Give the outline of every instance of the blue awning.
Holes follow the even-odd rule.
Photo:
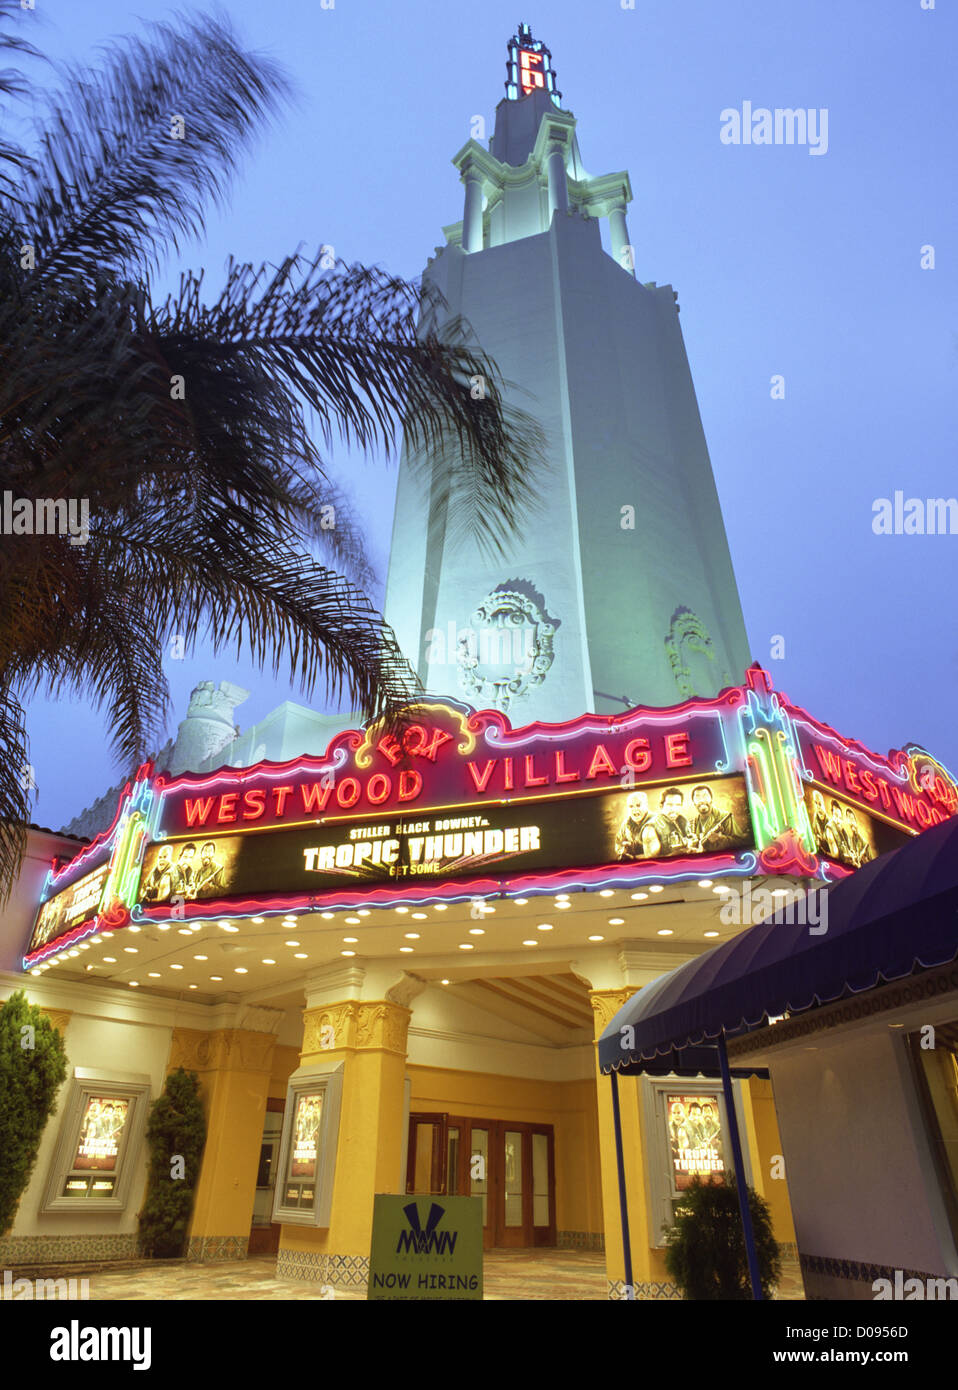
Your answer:
[[[731,940],[668,973],[634,995],[609,1023],[599,1041],[600,1070],[663,1072],[669,1060],[689,1060],[681,1070],[690,1073],[696,1060],[717,1056],[714,1045],[723,1032],[728,1038],[760,1026],[770,1017],[797,1013],[920,971],[950,963],[958,954],[958,817],[923,832],[902,847],[875,860],[829,889],[812,890],[814,919],[821,912],[825,933],[813,934],[802,920],[802,903],[792,903]],[[718,1062],[695,1069],[718,1072]]]

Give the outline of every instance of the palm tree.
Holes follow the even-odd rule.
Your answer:
[[[506,383],[460,322],[444,322],[436,296],[381,271],[295,252],[272,267],[230,263],[219,295],[205,298],[202,273],[183,273],[178,294],[156,303],[150,281],[167,256],[204,228],[204,208],[223,201],[241,153],[290,95],[287,80],[274,63],[241,50],[226,21],[205,18],[151,27],[151,34],[114,45],[98,69],[65,69],[59,93],[47,98],[15,69],[0,69],[0,98],[30,98],[39,115],[28,148],[8,138],[0,144],[0,476],[22,520],[38,502],[70,499],[89,510],[86,535],[5,534],[0,551],[0,894],[8,890],[20,863],[30,786],[23,702],[34,693],[83,692],[107,711],[115,756],[126,767],[141,759],[165,724],[169,696],[161,659],[170,634],[180,634],[186,654],[202,639],[216,652],[247,648],[257,663],[288,672],[308,696],[322,676],[329,696],[347,697],[369,716],[392,715],[417,689],[415,678],[365,591],[371,579],[359,529],[324,471],[322,451],[335,440],[392,453],[403,428],[406,448],[453,501],[458,526],[497,549],[532,501],[542,437],[534,421],[505,401]],[[10,21],[28,22],[16,0],[0,0],[0,58],[41,58]],[[332,568],[314,558],[320,542]]]

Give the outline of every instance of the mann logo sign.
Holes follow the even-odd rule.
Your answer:
[[[481,1197],[444,1197],[441,1203],[429,1196],[417,1199],[401,1195],[379,1195],[375,1196],[368,1288],[368,1299],[415,1301],[439,1299],[471,1300],[482,1299],[482,1234]]]
[[[432,1203],[425,1229],[421,1228],[418,1207],[414,1201],[405,1206],[403,1210],[411,1228],[400,1232],[396,1250],[397,1254],[413,1252],[420,1255],[431,1253],[453,1255],[459,1232],[444,1231],[440,1232],[436,1229],[446,1210],[436,1203]]]

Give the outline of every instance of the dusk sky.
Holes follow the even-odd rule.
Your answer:
[[[875,535],[871,526],[876,499],[958,495],[958,304],[956,176],[958,17],[945,0],[927,11],[918,0],[731,0],[637,0],[630,11],[619,0],[457,3],[446,0],[338,0],[327,10],[316,0],[230,0],[225,9],[242,41],[284,63],[299,87],[299,102],[264,137],[238,178],[228,214],[211,213],[206,236],[169,265],[161,291],[174,287],[183,268],[203,266],[212,298],[228,256],[260,262],[327,243],[339,257],[415,278],[462,210],[462,186],[450,161],[481,114],[490,137],[504,82],[507,40],[522,20],[550,47],[565,108],[576,114],[582,158],[590,175],[628,169],[635,197],[628,214],[638,280],[674,286],[754,657],[769,669],[777,688],[843,733],[882,752],[917,740],[958,772],[952,681],[958,678],[954,601],[958,535]],[[32,819],[57,828],[124,775],[110,757],[106,722],[88,700],[35,701],[28,710],[31,757],[39,789]],[[149,21],[209,10],[189,0],[37,0],[28,37],[56,58],[93,62],[98,44]],[[253,692],[236,716],[244,729],[302,691],[229,658],[201,652],[189,661],[167,659],[173,731],[198,680],[230,678]],[[353,494],[381,579],[373,601],[382,600],[396,480],[396,464],[339,453],[332,468]],[[827,147],[723,144],[721,112],[745,104],[827,111]],[[772,399],[772,377],[784,376],[785,399]],[[771,658],[774,637],[784,638],[784,659]],[[934,268],[921,268],[926,247],[934,247]]]

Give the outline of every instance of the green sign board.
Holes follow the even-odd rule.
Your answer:
[[[481,1197],[443,1196],[375,1195],[368,1290],[368,1300],[420,1301],[433,1299],[482,1300],[482,1272],[483,1243]]]

